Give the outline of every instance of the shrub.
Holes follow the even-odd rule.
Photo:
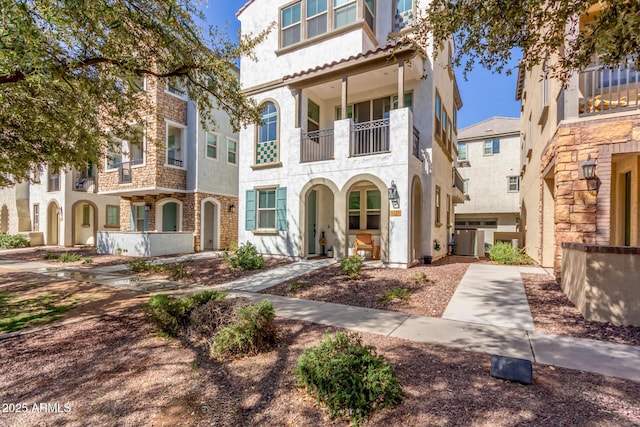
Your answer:
[[[83,260],[83,264],[89,264],[93,263],[93,259],[89,257]]]
[[[407,288],[402,288],[395,285],[391,290],[385,291],[382,297],[378,298],[380,302],[389,302],[396,299],[407,301],[410,299],[410,290]]]
[[[147,317],[159,330],[162,334],[170,336],[177,336],[183,328],[187,328],[192,310],[212,300],[219,300],[224,298],[226,294],[216,291],[207,291],[180,298],[171,297],[166,295],[153,295],[143,307],[143,312]]]
[[[54,252],[48,251],[47,250],[43,256],[44,261],[45,260],[57,260],[59,256],[59,255]]]
[[[75,253],[64,252],[66,253],[62,253],[59,257],[58,260],[63,263],[74,262],[78,261],[82,258],[79,254]]]
[[[212,354],[220,359],[234,356],[242,354],[245,355],[255,354],[270,348],[275,342],[276,337],[275,314],[273,307],[269,301],[265,300],[252,304],[246,306],[240,307],[236,310],[237,320],[233,323],[223,328],[213,336],[212,343]]]
[[[429,283],[433,283],[433,280],[429,278],[425,272],[421,272],[409,277],[408,278],[408,279],[416,284]]]
[[[190,274],[185,267],[178,263],[169,264],[163,263],[153,263],[143,260],[134,259],[127,262],[127,264],[130,270],[135,273],[151,272],[155,272],[166,275],[175,280],[182,279],[190,276]]]
[[[290,279],[289,282],[289,293],[295,295],[300,288],[310,285],[309,284],[308,282],[299,281],[295,279]]]
[[[127,262],[127,267],[128,265],[129,270],[135,273],[146,272],[153,271],[155,267],[153,263],[140,259],[132,259]]]
[[[194,338],[199,339],[205,336],[207,345],[211,346],[211,337],[218,331],[237,320],[237,316],[235,312],[237,307],[246,301],[244,298],[231,298],[233,299],[211,300],[193,309],[190,314],[188,335]]]
[[[358,277],[363,263],[363,258],[357,255],[350,257],[346,258],[341,261],[341,268],[343,272],[349,276],[349,278],[354,279]]]
[[[256,248],[250,241],[245,243],[233,251],[234,256],[230,255],[230,253],[226,251],[222,254],[225,260],[230,263],[229,268],[235,270],[250,270],[263,268],[264,264],[264,259],[261,254],[258,253]]]
[[[499,242],[491,246],[489,253],[490,259],[495,262],[501,264],[532,264],[531,259],[525,254],[523,250],[513,246],[509,243],[503,242]]]
[[[298,385],[305,387],[307,392],[314,395],[318,400],[326,405],[332,417],[351,416],[352,424],[356,425],[368,418],[372,411],[378,408],[391,407],[401,402],[402,389],[390,364],[381,355],[377,355],[374,347],[363,345],[358,335],[338,332],[334,340],[327,334],[319,345],[306,350],[300,357],[294,372],[298,379]]]
[[[29,247],[29,240],[22,235],[18,235],[0,234],[0,248],[4,249],[8,249],[22,247]]]

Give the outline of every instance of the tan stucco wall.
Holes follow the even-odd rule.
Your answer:
[[[575,249],[564,247],[562,261],[562,289],[576,306],[587,320],[609,322],[620,325],[629,325],[640,326],[640,285],[637,274],[640,269],[640,248],[631,248],[625,253],[613,253],[605,251],[599,251],[599,247],[591,247]],[[622,249],[616,247],[612,249]]]

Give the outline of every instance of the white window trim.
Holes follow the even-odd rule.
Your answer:
[[[187,166],[186,145],[187,130],[187,126],[170,120],[165,118],[165,136],[164,140],[165,150],[165,155],[164,166],[170,168],[181,170],[186,170]],[[183,165],[181,166],[172,165],[168,163],[168,145],[169,127],[177,127],[182,129],[182,136],[180,144],[180,150],[184,152],[184,156],[180,159]]]
[[[277,231],[277,224],[278,220],[277,213],[278,199],[277,201],[278,186],[272,186],[268,187],[261,187],[255,188],[255,205],[256,219],[255,228],[254,232],[267,232],[269,233]],[[275,204],[273,208],[264,208],[261,210],[273,210],[274,214],[274,227],[260,227],[260,210],[259,204],[260,192],[265,192],[267,191],[274,191]]]
[[[507,187],[508,193],[518,193],[520,190],[520,177],[516,175],[512,176],[508,176],[507,179]],[[516,178],[517,182],[516,180],[517,189],[516,190],[512,190],[511,187],[511,178]]]
[[[140,164],[132,165],[131,168],[140,168],[146,166],[146,158],[147,140],[146,136],[147,134],[146,127],[143,123],[142,146],[142,161]],[[129,154],[125,155],[123,151],[123,143],[127,143],[131,142],[124,139],[116,138],[120,145],[120,150],[121,164],[124,163],[131,161]],[[109,168],[108,165],[109,161],[107,152],[107,156],[105,156],[105,172],[112,172],[117,171],[121,168]]]
[[[205,151],[204,155],[206,159],[213,161],[219,161],[220,157],[220,143],[221,135],[217,133],[211,132],[205,132],[205,138],[204,151]],[[216,137],[216,157],[209,157],[208,154],[208,135],[215,135]]]
[[[238,149],[239,147],[238,140],[232,138],[226,137],[226,148],[227,159],[226,157],[227,164],[232,165],[237,167],[238,165]],[[234,163],[229,162],[229,142],[232,141],[235,143],[236,150],[235,152],[235,156],[236,162]]]
[[[174,232],[182,232],[183,226],[183,202],[175,198],[169,197],[161,200],[156,203],[155,216],[156,231],[161,232],[163,219],[162,212],[164,205],[170,203],[177,203],[178,207],[177,216],[177,230]],[[170,232],[164,231],[166,233]]]

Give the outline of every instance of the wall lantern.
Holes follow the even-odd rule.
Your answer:
[[[228,212],[233,213],[235,213],[236,209],[235,205],[234,204],[230,204],[228,207]]]
[[[595,171],[596,162],[589,156],[587,160],[582,165],[584,178],[588,180],[591,180],[596,178]]]
[[[149,212],[151,208],[151,205],[147,204],[145,204],[144,207],[145,212]]]
[[[391,185],[388,189],[388,195],[390,202],[391,200],[392,208],[394,209],[398,209],[400,208],[399,201],[399,194],[395,183],[392,181]]]

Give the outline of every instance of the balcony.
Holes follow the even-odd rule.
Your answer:
[[[75,183],[72,189],[73,191],[82,192],[96,192],[95,178],[89,177],[82,177],[79,173],[75,178]]]
[[[453,188],[457,190],[453,192],[453,199],[454,203],[462,203],[466,200],[465,193],[465,181],[458,171],[458,169],[454,167],[452,171],[452,184]]]
[[[183,161],[178,159],[172,158],[168,158],[167,161],[168,164],[171,165],[178,167],[183,167]]]
[[[132,183],[132,166],[139,165],[143,163],[142,158],[137,160],[133,160],[129,162],[124,162],[120,164],[118,169],[119,173],[119,184],[125,184]]]
[[[360,123],[352,124],[350,151],[350,156],[355,157],[389,152],[389,119],[383,119]]]
[[[597,65],[588,68],[579,74],[579,102],[578,106],[579,116],[586,116],[633,109],[640,107],[640,72],[634,69],[634,64],[630,61],[626,65],[616,68],[607,68],[601,65]]]
[[[413,130],[413,156],[420,160],[420,134],[417,128],[414,125]]]
[[[308,132],[304,132],[301,134],[300,163],[328,160],[334,159],[334,133],[333,129],[326,129]]]

